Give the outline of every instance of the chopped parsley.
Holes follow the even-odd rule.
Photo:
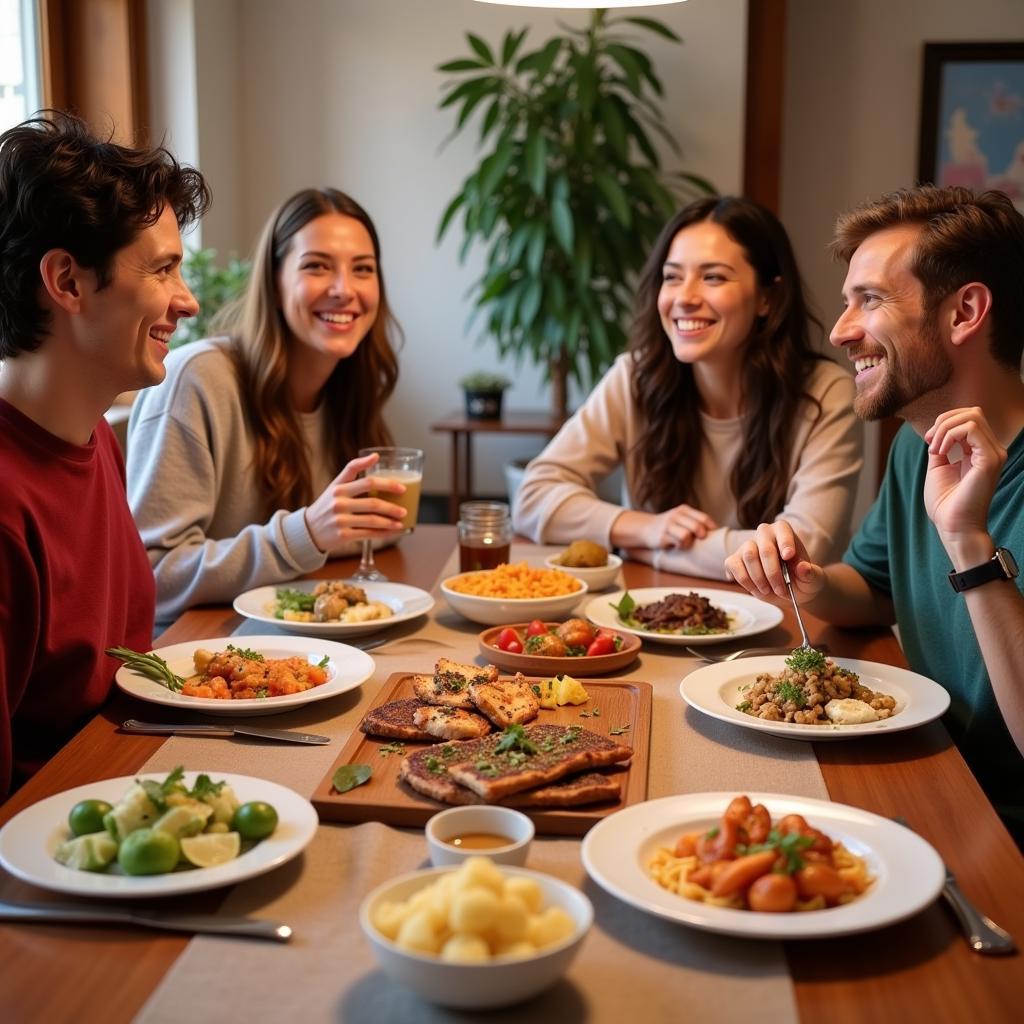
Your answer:
[[[580,718],[600,717],[600,708],[596,706],[590,711],[582,711],[580,714]]]
[[[244,659],[259,662],[264,662],[265,658],[262,654],[247,648],[239,648],[228,643],[226,650],[236,654]]]
[[[279,588],[276,592],[276,601],[274,609],[275,618],[284,619],[284,612],[313,612],[315,604],[315,597],[310,593],[290,588]]]
[[[521,724],[514,724],[508,725],[494,750],[494,754],[501,754],[510,751],[518,751],[525,755],[536,754],[538,749],[536,744],[528,738],[526,731]]]
[[[449,671],[435,674],[435,682],[443,689],[456,694],[466,688],[466,681],[457,673]]]
[[[424,762],[426,769],[435,775],[445,774],[447,770],[440,760],[435,756],[432,755],[425,758]]]
[[[786,658],[785,664],[796,672],[819,673],[824,671],[826,667],[826,658],[821,652],[809,647],[800,647],[793,650],[791,654]]]
[[[394,741],[380,747],[378,753],[382,756],[386,757],[393,754],[400,754],[404,753],[405,745],[404,741]]]
[[[567,745],[577,741],[582,731],[582,727],[575,725],[573,725],[568,727],[564,735],[559,740],[559,744]]]
[[[621,735],[626,732],[630,729],[630,724],[626,724],[619,727],[614,727],[609,730],[609,735],[616,736]]]
[[[542,697],[542,693],[541,688],[539,684],[531,684],[531,688],[536,697],[539,699]]]
[[[749,700],[745,700],[736,705],[736,710],[743,712],[749,712],[752,708],[752,702]]]
[[[330,661],[330,655],[324,655],[324,657],[317,663],[317,667],[322,668],[326,668]]]
[[[799,708],[805,707],[806,699],[802,688],[799,684],[786,680],[778,684],[776,691],[779,698],[785,703],[793,703]]]
[[[735,852],[740,855],[757,853],[772,850],[777,852],[784,857],[785,862],[780,873],[791,874],[804,867],[804,861],[801,854],[815,842],[814,836],[807,836],[794,832],[782,834],[776,829],[771,829],[766,843],[754,844],[748,846],[738,845]]]

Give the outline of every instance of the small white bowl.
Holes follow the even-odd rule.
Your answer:
[[[503,598],[481,597],[458,592],[451,589],[449,584],[463,574],[458,574],[443,581],[441,585],[441,592],[452,609],[470,620],[486,625],[502,625],[540,619],[546,621],[554,621],[569,614],[586,594],[588,587],[585,581],[579,580],[580,589],[571,594],[542,598]]]
[[[455,1008],[479,1010],[512,1005],[529,999],[553,985],[571,964],[593,922],[593,907],[585,895],[573,886],[551,876],[523,868],[501,867],[503,875],[529,877],[541,887],[544,907],[561,907],[576,924],[573,934],[561,942],[541,950],[533,957],[495,959],[485,963],[463,964],[445,962],[438,957],[405,950],[383,936],[371,922],[375,909],[382,901],[406,901],[416,892],[454,870],[447,867],[425,869],[400,876],[374,889],[362,902],[359,913],[360,924],[372,947],[379,964],[388,976],[430,1002]]]
[[[525,862],[535,831],[533,823],[528,816],[519,811],[507,807],[481,805],[454,807],[436,814],[429,819],[425,828],[431,863],[435,866],[459,865],[470,856],[485,856],[496,863],[522,866]],[[499,835],[509,839],[506,846],[483,849],[465,848],[451,844],[450,840],[469,833]]]
[[[556,560],[560,555],[553,555],[545,558],[545,565],[550,568],[558,569],[586,583],[591,592],[602,590],[613,584],[617,577],[622,565],[622,558],[610,552],[607,557],[607,565],[595,567],[576,567],[560,565]]]

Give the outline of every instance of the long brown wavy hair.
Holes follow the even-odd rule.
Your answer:
[[[372,241],[379,282],[379,309],[373,325],[352,356],[338,362],[325,387],[327,448],[338,471],[364,447],[393,444],[392,437],[383,419],[382,409],[397,384],[398,366],[391,334],[402,335],[388,304],[380,260],[380,244],[375,228],[367,212],[349,196],[333,188],[302,190],[283,202],[266,222],[254,253],[250,281],[244,294],[217,316],[214,326],[218,333],[229,333],[244,403],[255,438],[254,474],[264,496],[267,514],[280,509],[296,509],[314,500],[311,463],[298,418],[287,393],[287,370],[290,347],[296,344],[286,324],[278,299],[278,271],[296,233],[317,217],[335,212],[356,219],[366,228]]]
[[[769,301],[769,313],[756,319],[747,344],[740,381],[744,441],[729,480],[740,525],[746,529],[771,520],[783,509],[789,481],[789,461],[798,419],[796,411],[805,399],[822,409],[805,388],[815,360],[827,358],[812,349],[809,325],[822,332],[822,324],[808,309],[797,264],[786,231],[772,212],[742,197],[708,197],[689,204],[665,225],[640,277],[629,348],[635,360],[631,389],[640,421],[639,439],[630,454],[636,467],[637,507],[660,512],[685,502],[695,504],[692,482],[698,471],[704,437],[700,414],[700,396],[692,366],[677,360],[663,328],[657,306],[664,265],[673,239],[681,229],[706,220],[718,224],[742,247]]]

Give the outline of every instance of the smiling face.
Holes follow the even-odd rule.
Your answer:
[[[380,303],[380,287],[377,261],[369,232],[359,220],[339,213],[328,213],[311,220],[294,235],[278,272],[277,284],[281,311],[292,338],[299,343],[290,354],[300,361],[321,364],[328,376],[338,361],[352,356],[374,324]]]
[[[682,228],[674,237],[665,260],[657,305],[663,328],[672,345],[675,356],[681,362],[715,366],[733,373],[742,361],[742,352],[753,331],[756,318],[768,312],[768,300],[742,247],[718,223],[704,221]]]
[[[200,307],[181,276],[182,245],[175,215],[171,207],[165,207],[156,221],[142,230],[134,241],[116,253],[109,281],[103,288],[87,287],[82,309],[84,315],[74,323],[90,370],[118,391],[134,390],[159,383],[165,377],[164,360],[168,352],[168,343],[179,320],[196,315]]]
[[[953,368],[935,317],[930,317],[925,309],[923,286],[911,270],[915,247],[921,228],[913,224],[881,230],[865,239],[852,256],[843,291],[846,308],[830,334],[831,344],[845,349],[856,370],[856,395],[853,407],[860,417],[871,420],[897,415],[913,420],[917,403],[934,404],[928,397],[949,382]]]

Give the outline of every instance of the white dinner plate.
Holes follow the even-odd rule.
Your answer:
[[[233,606],[235,611],[246,618],[273,626],[286,632],[315,637],[351,638],[377,632],[425,614],[434,606],[434,598],[424,590],[408,585],[388,582],[345,581],[362,588],[370,601],[379,601],[389,606],[394,613],[391,617],[360,622],[299,622],[276,618],[271,610],[275,602],[277,589],[285,588],[311,592],[320,580],[299,580],[277,586],[266,586],[247,591],[234,599]]]
[[[581,848],[584,866],[596,883],[616,897],[645,912],[696,928],[735,936],[766,939],[827,938],[881,928],[911,916],[932,903],[943,887],[944,865],[932,846],[912,831],[878,815],[842,804],[778,794],[748,793],[752,803],[764,803],[774,820],[787,813],[799,813],[812,825],[866,860],[868,869],[875,881],[865,894],[850,903],[817,911],[785,913],[766,913],[711,906],[663,889],[648,873],[647,865],[658,847],[673,847],[681,834],[716,824],[735,793],[705,793],[672,796],[637,804],[605,817],[587,833]]]
[[[242,717],[277,714],[310,703],[330,698],[356,688],[372,675],[376,664],[367,653],[350,646],[326,640],[276,635],[213,638],[184,642],[155,650],[168,664],[171,671],[184,678],[195,674],[193,652],[200,648],[222,652],[229,644],[255,651],[269,658],[306,657],[311,664],[318,664],[327,656],[327,682],[296,694],[264,698],[221,700],[187,696],[177,693],[122,664],[114,679],[122,690],[145,701],[206,714]]]
[[[948,691],[930,679],[902,668],[853,659],[832,658],[836,664],[858,674],[863,685],[874,691],[893,697],[896,701],[896,711],[888,719],[857,725],[807,725],[767,721],[737,710],[736,705],[744,700],[744,694],[761,672],[781,673],[785,667],[785,656],[760,656],[713,664],[697,669],[681,681],[679,691],[684,701],[699,711],[717,719],[784,738],[814,741],[851,739],[906,730],[934,720],[947,711],[950,701]]]
[[[725,633],[702,635],[669,634],[634,628],[624,625],[613,606],[620,602],[626,591],[619,591],[593,598],[584,608],[585,614],[595,625],[631,633],[643,638],[665,643],[691,646],[723,642],[766,631],[782,621],[783,613],[779,608],[745,594],[713,589],[693,588],[683,585],[676,587],[630,589],[629,593],[638,606],[645,605],[662,600],[672,594],[686,594],[693,592],[704,597],[727,614],[732,627]]]
[[[46,798],[21,811],[0,830],[0,865],[22,880],[53,891],[75,895],[110,898],[139,898],[182,894],[230,885],[272,870],[299,854],[314,836],[319,821],[311,802],[280,784],[249,776],[207,771],[214,782],[228,781],[241,803],[257,800],[268,802],[277,810],[279,821],[275,832],[235,859],[215,867],[182,870],[163,875],[129,876],[121,873],[116,864],[105,872],[78,871],[57,863],[52,857],[59,843],[70,837],[67,820],[70,809],[81,800],[96,798],[116,805],[135,780],[135,775],[96,781]],[[137,778],[163,782],[167,772],[140,774]],[[188,771],[184,779],[191,786],[199,772]]]

